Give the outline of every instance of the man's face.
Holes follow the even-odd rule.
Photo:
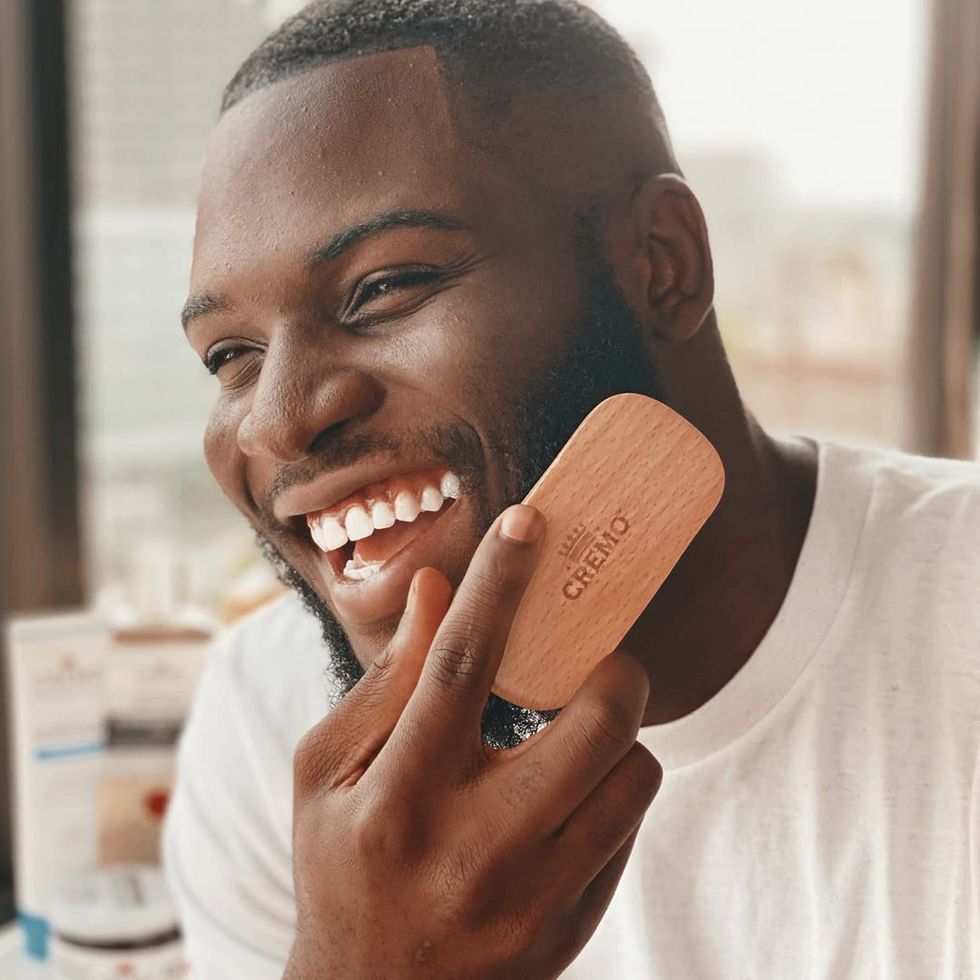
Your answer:
[[[418,49],[355,59],[309,71],[251,95],[227,113],[216,130],[206,160],[199,210],[187,331],[193,349],[215,370],[220,388],[204,440],[207,460],[219,484],[256,530],[323,623],[341,674],[351,683],[396,628],[414,571],[431,564],[457,586],[483,533],[501,509],[524,495],[592,405],[618,389],[659,393],[637,330],[590,241],[575,232],[573,217],[548,215],[509,169],[469,146],[449,104],[433,53]]]

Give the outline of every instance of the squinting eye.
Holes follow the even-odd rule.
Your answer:
[[[221,368],[249,352],[249,348],[238,346],[234,347],[229,347],[213,349],[207,353],[203,361],[205,367],[211,375],[215,375],[219,372]]]
[[[366,304],[389,295],[399,290],[425,284],[437,278],[438,273],[431,269],[413,269],[400,273],[390,274],[365,282],[358,291],[351,305],[353,309],[358,309]]]

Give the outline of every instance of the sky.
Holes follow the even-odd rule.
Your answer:
[[[708,149],[749,150],[771,163],[782,194],[805,206],[843,206],[912,213],[919,191],[925,64],[928,44],[925,0],[595,0],[591,3],[639,49],[653,77],[683,167],[685,153]]]

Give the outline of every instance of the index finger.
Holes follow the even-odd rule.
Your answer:
[[[398,725],[405,725],[413,737],[439,741],[444,747],[471,745],[474,738],[479,742],[482,714],[518,608],[537,561],[539,546],[545,527],[545,518],[536,508],[519,504],[504,510],[484,536],[434,638],[417,685]]]

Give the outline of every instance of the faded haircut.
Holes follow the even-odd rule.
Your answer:
[[[281,25],[251,53],[226,86],[221,105],[222,114],[251,93],[283,79],[334,62],[361,56],[416,47],[430,47],[435,51],[449,79],[457,85],[464,100],[485,115],[506,110],[515,96],[552,90],[591,95],[613,91],[630,91],[655,105],[656,100],[649,77],[629,45],[604,19],[574,0],[315,0]]]

